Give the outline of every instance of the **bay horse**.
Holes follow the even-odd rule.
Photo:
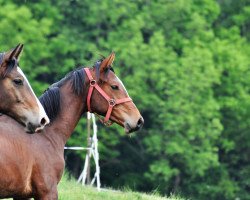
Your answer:
[[[89,111],[105,116],[102,123],[108,123],[109,120],[123,126],[127,134],[138,130],[142,127],[144,122],[142,116],[129,96],[124,86],[120,80],[115,74],[111,65],[115,57],[114,52],[111,55],[99,61],[91,68],[81,68],[73,71],[60,81],[51,85],[40,98],[42,104],[51,121],[50,125],[46,126],[41,132],[33,134],[25,134],[20,125],[6,115],[0,124],[0,198],[14,198],[14,200],[23,200],[33,198],[36,200],[58,200],[58,195],[57,186],[63,173],[65,163],[64,158],[64,147],[68,139],[71,135],[81,116],[84,112]]]
[[[26,77],[22,71],[19,66],[19,58],[21,53],[23,49],[23,45],[19,44],[13,49],[7,52],[0,53],[0,113],[3,113],[13,117],[16,120],[26,126],[26,132],[34,132],[38,128],[42,129],[45,125],[49,123],[49,119],[44,110],[40,102],[34,93]]]

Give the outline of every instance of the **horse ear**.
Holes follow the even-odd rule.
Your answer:
[[[17,60],[18,60],[23,49],[23,44],[18,44],[15,48],[7,52],[5,56],[5,60],[8,61],[6,60],[11,60],[15,58]]]
[[[8,66],[10,66],[6,63],[10,63],[8,62],[15,60],[15,64],[19,58],[21,53],[23,49],[23,44],[18,44],[14,49],[10,50],[4,54],[4,56],[2,60],[2,64],[0,64],[0,75],[2,75],[2,77],[6,77],[5,76],[8,71]]]
[[[19,47],[16,52],[14,56],[18,61],[20,57],[23,50],[24,45],[23,44],[19,44]]]
[[[107,68],[111,66],[115,58],[115,53],[113,52],[101,62],[100,69],[101,72],[105,70]]]

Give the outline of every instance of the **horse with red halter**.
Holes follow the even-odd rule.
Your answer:
[[[105,116],[104,123],[106,123],[110,120],[124,127],[126,134],[138,130],[143,126],[144,121],[140,113],[133,102],[119,78],[115,74],[111,66],[115,56],[113,52],[111,55],[95,64],[93,68],[83,68],[75,70],[70,73],[64,78],[50,87],[40,98],[40,100],[44,107],[51,121],[50,125],[45,127],[41,133],[31,135],[24,133],[20,125],[6,115],[0,124],[0,198],[14,198],[15,200],[33,198],[36,200],[54,200],[58,199],[57,185],[61,178],[64,168],[64,147],[68,139],[71,135],[80,118],[84,112],[89,111]]]
[[[26,126],[27,132],[34,132],[38,128],[42,129],[45,125],[49,123],[49,119],[46,114],[41,104],[34,93],[27,79],[22,71],[18,65],[19,57],[23,49],[23,45],[19,43],[14,49],[9,51],[5,53],[0,53],[0,112],[11,116],[18,121]]]

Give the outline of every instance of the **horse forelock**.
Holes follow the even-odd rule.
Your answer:
[[[104,60],[102,59],[99,60],[95,63],[93,67],[94,67],[96,75],[96,79],[99,80],[100,76],[100,70],[101,62]],[[110,66],[106,68],[104,72],[104,74],[105,72],[104,77],[107,78],[110,71],[112,71],[114,74],[115,72],[112,66]]]
[[[0,53],[0,67],[1,65],[2,64],[5,53]]]
[[[102,60],[98,60],[94,65],[93,67],[95,68],[96,76],[97,81],[100,77],[100,67]]]

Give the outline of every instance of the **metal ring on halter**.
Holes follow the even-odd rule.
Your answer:
[[[102,122],[104,125],[108,127],[112,125],[114,123],[112,121],[108,121],[106,122]]]
[[[94,79],[90,81],[90,85],[92,86],[96,85],[96,79],[95,81]]]
[[[106,126],[110,126],[114,123],[113,122],[109,120],[110,121],[105,122],[104,119],[104,117],[99,115],[100,114],[94,113],[98,118],[100,122]]]
[[[114,99],[110,99],[109,101],[109,105],[113,107],[114,105],[115,107],[116,103]]]

